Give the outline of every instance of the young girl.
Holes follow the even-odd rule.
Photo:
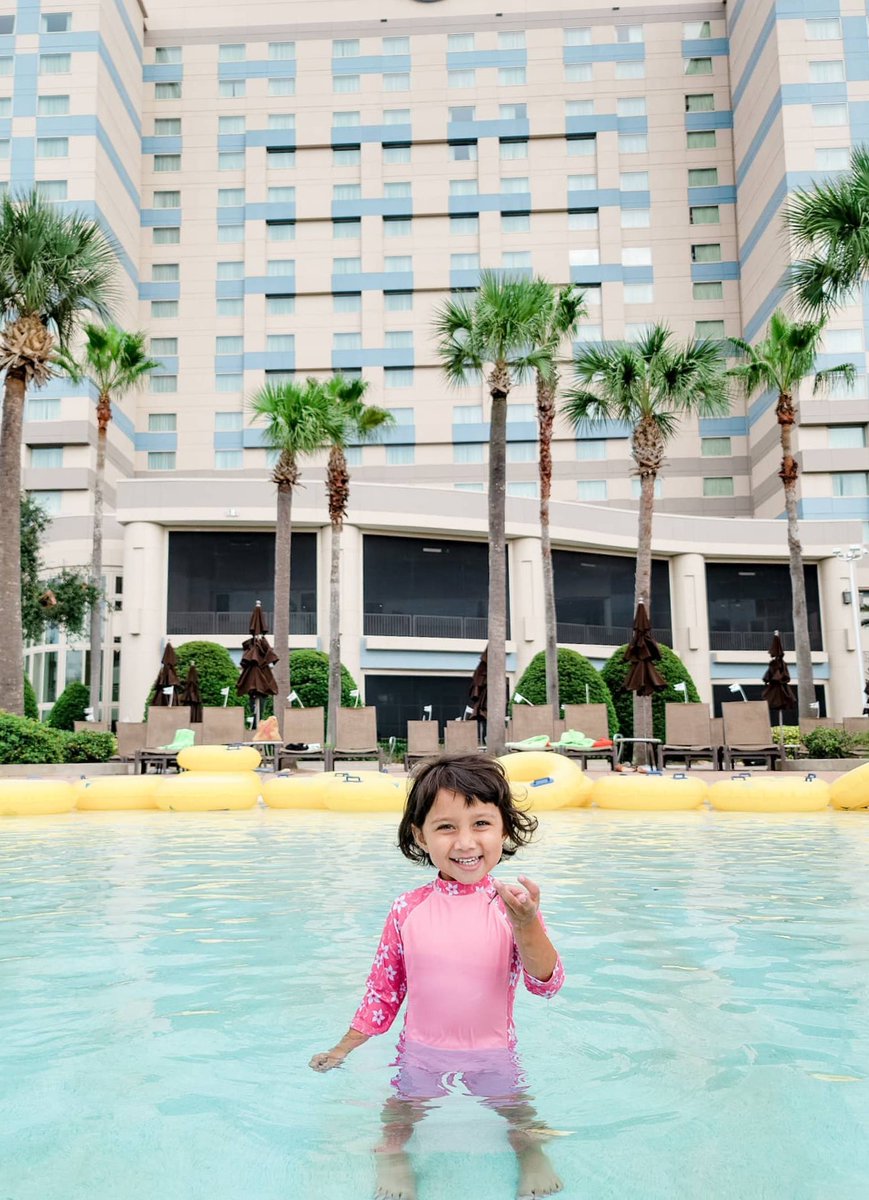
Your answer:
[[[519,1162],[519,1197],[543,1197],[562,1189],[539,1140],[544,1133],[527,1098],[515,1053],[516,1040],[512,1017],[514,996],[520,975],[530,993],[552,997],[563,984],[563,968],[539,914],[539,887],[523,875],[518,886],[501,883],[489,875],[494,866],[529,842],[538,824],[534,816],[515,808],[504,770],[497,761],[482,755],[442,756],[423,765],[416,775],[399,828],[398,846],[408,859],[437,867],[436,878],[396,899],[388,916],[361,1004],[346,1035],[331,1050],[313,1056],[310,1066],[321,1073],[341,1064],[351,1051],[390,1027],[407,996],[405,1023],[398,1045],[396,1096],[387,1102],[383,1113],[384,1137],[378,1153],[378,1200],[413,1200],[416,1185],[404,1147],[425,1111],[425,1101],[444,1095],[460,1075],[466,1088],[509,1120],[509,1136]]]

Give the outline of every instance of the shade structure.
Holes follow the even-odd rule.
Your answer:
[[[763,677],[765,687],[761,697],[768,703],[770,708],[779,711],[796,708],[797,704],[796,696],[790,685],[790,675],[784,659],[784,648],[777,630],[769,647],[770,663]]]
[[[469,692],[468,706],[471,710],[470,717],[479,721],[485,721],[487,717],[487,680],[488,674],[487,655],[488,651],[485,649],[473,674]]]
[[[252,636],[244,642],[242,648],[241,671],[236,684],[237,694],[241,696],[247,695],[251,697],[254,713],[254,728],[258,724],[263,697],[277,694],[278,686],[271,667],[280,660],[264,636],[267,631],[267,627],[260,603],[257,602],[250,619],[249,628]]]
[[[180,697],[180,703],[191,706],[191,723],[199,723],[203,720],[202,708],[203,710],[199,676],[195,662],[191,661]]]
[[[649,696],[666,689],[667,683],[654,664],[662,659],[660,649],[651,636],[651,623],[644,603],[640,600],[635,614],[632,637],[626,652],[626,659],[631,665],[623,684],[625,690],[632,691],[641,696]]]
[[[170,706],[177,702],[178,694],[182,688],[177,672],[177,656],[171,644],[167,642],[161,661],[161,668],[154,684],[154,694],[151,700],[152,706]],[[173,692],[167,695],[165,689],[172,687]]]

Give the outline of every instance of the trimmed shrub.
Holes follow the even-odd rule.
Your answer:
[[[104,731],[84,731],[77,733],[66,733],[63,738],[64,763],[98,763],[107,762],[116,753],[117,743],[114,735]]]
[[[586,702],[586,686],[588,686],[588,703],[603,703],[607,704],[610,736],[620,732],[620,719],[607,683],[586,657],[570,649],[558,648],[558,659],[559,700],[561,704],[581,704]],[[545,652],[539,652],[531,661],[515,687],[517,691],[533,704],[546,705]]]
[[[46,722],[51,728],[72,732],[74,727],[74,721],[83,721],[85,717],[85,710],[89,705],[89,690],[82,682],[71,682],[60,695],[51,710]]]
[[[34,720],[0,711],[0,764],[59,763],[64,761],[64,739],[62,733]]]
[[[834,728],[818,727],[807,734],[803,740],[810,758],[817,759],[839,759],[848,757],[853,741],[851,736],[842,729]]]
[[[205,641],[190,641],[182,644],[176,651],[178,663],[177,670],[180,681],[184,683],[190,665],[194,660],[200,679],[200,690],[204,707],[222,707],[224,702],[220,692],[223,687],[230,687],[227,707],[236,707],[242,705],[242,698],[236,694],[235,687],[240,671],[225,647]]]
[[[689,702],[699,702],[700,698],[693,680],[681,660],[672,649],[659,643],[662,659],[655,665],[668,684],[667,690],[654,694],[652,700],[653,736],[663,741],[665,737],[665,703],[682,703],[682,694],[675,691],[673,685],[683,681],[687,686],[687,698]],[[623,683],[631,667],[626,658],[627,644],[616,650],[604,666],[601,673],[609,688],[613,698],[623,736],[629,738],[633,736],[633,707],[634,693],[623,689]]]
[[[304,649],[290,652],[290,687],[297,693],[305,707],[321,706],[326,709],[328,701],[328,677],[329,659],[326,653],[315,650]],[[341,670],[341,694],[340,705],[345,706],[353,706],[354,700],[349,693],[358,687],[349,673],[342,663]]]
[[[786,757],[792,759],[798,756],[797,752],[802,740],[800,730],[798,726],[785,725],[781,726],[771,726],[771,738],[774,743],[784,745]]]
[[[24,716],[33,720],[39,720],[39,709],[35,691],[29,678],[25,673],[24,680]]]

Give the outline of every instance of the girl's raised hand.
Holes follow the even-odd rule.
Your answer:
[[[519,875],[519,884],[506,884],[493,879],[493,884],[505,907],[507,917],[514,928],[521,929],[536,920],[539,907],[540,889],[529,877]]]

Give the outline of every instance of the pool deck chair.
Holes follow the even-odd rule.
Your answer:
[[[203,707],[202,735],[201,742],[206,745],[226,745],[243,742],[249,739],[250,735],[245,722],[245,709],[240,706],[230,707]]]
[[[440,752],[439,735],[439,723],[434,720],[412,720],[407,722],[407,751],[404,757],[405,770],[410,770],[415,763],[425,759],[437,756]]]
[[[164,746],[171,745],[180,729],[189,729],[191,710],[189,706],[151,706],[148,710],[145,747],[137,752],[135,758],[135,772],[145,774],[151,766],[158,772],[163,773],[171,767],[177,768],[177,752],[160,749]]]
[[[372,706],[355,708],[338,708],[336,743],[331,753],[331,762],[332,766],[339,761],[377,760],[379,770],[384,767],[384,753],[377,740],[376,709]],[[327,770],[331,768],[327,762]]]
[[[129,722],[119,721],[116,728],[117,746],[117,759],[128,762],[135,760],[137,752],[145,748],[146,738],[146,722]]]
[[[507,742],[507,749],[515,748],[511,745],[527,738],[544,735],[550,738],[557,737],[556,722],[551,705],[529,705],[513,703]]]
[[[675,703],[665,703],[665,741],[660,752],[662,768],[666,766],[669,757],[685,764],[686,769],[690,769],[693,761],[710,760],[713,769],[719,769],[719,751],[713,740],[708,705],[704,703]]]
[[[296,761],[322,761],[326,770],[331,769],[331,761],[325,748],[324,710],[322,706],[305,708],[295,708],[285,707],[283,715],[283,731],[284,745],[276,750],[274,767],[277,772],[287,766],[295,767]]]
[[[468,721],[453,720],[446,723],[444,731],[444,751],[449,754],[478,753],[480,749],[478,727],[476,720]]]
[[[568,704],[564,706],[564,723],[565,729],[584,733],[588,737],[596,740],[610,738],[607,704],[589,703],[587,704]],[[602,747],[597,749],[576,747],[555,747],[561,754],[578,761],[584,770],[589,759],[608,759],[612,770],[617,765],[618,747],[614,744],[609,747]]]
[[[784,747],[776,744],[771,739],[770,711],[766,701],[725,702],[722,706],[724,729],[724,770],[731,770],[736,762],[748,763],[753,760],[760,760],[768,764],[769,770],[774,770],[777,760],[782,770],[785,758]]]

